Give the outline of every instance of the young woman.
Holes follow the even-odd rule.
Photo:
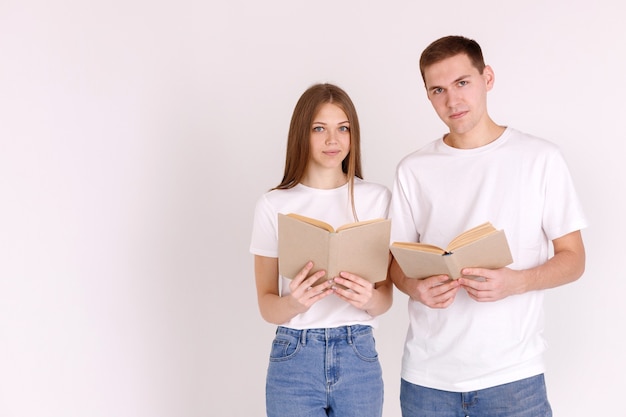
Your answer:
[[[346,271],[315,286],[325,271],[309,274],[313,266],[310,261],[292,281],[278,275],[277,214],[295,213],[322,220],[336,227],[352,222],[387,217],[390,192],[386,187],[363,181],[361,171],[359,123],[354,105],[348,95],[339,87],[328,84],[317,84],[306,90],[296,104],[289,129],[284,176],[280,184],[260,198],[256,207],[250,250],[255,256],[255,273],[259,307],[263,319],[278,326],[271,351],[266,384],[266,407],[268,417],[285,416],[293,417],[306,416],[378,417],[382,415],[383,382],[372,330],[377,324],[377,316],[387,311],[392,304],[392,283],[384,276],[376,286],[361,277]]]

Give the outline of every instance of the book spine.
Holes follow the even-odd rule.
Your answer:
[[[448,270],[448,274],[452,279],[456,279],[461,277],[461,272],[462,266],[458,264],[458,260],[454,253],[447,253],[442,256]]]
[[[340,245],[341,240],[339,234],[334,232],[330,232],[328,240],[328,261],[327,263],[328,267],[326,273],[325,280],[333,278],[338,275],[339,271],[340,254],[341,250]]]

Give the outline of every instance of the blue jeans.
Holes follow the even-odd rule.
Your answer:
[[[460,393],[436,390],[412,384],[404,380],[401,381],[401,408],[403,417],[545,417],[552,417],[552,411],[547,396],[544,376],[542,374],[530,378],[477,391]]]
[[[336,328],[299,330],[279,327],[272,345],[266,383],[266,408],[268,417],[310,417],[325,416],[348,417],[382,417],[383,391],[382,373],[371,326],[354,325]]]

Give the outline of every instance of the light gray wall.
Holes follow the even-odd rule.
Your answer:
[[[265,367],[274,328],[261,319],[257,309],[249,241],[254,201],[281,178],[288,121],[298,96],[312,83],[326,81],[340,84],[352,96],[362,121],[365,178],[391,186],[398,159],[443,133],[445,128],[427,102],[417,67],[420,52],[432,39],[452,33],[477,38],[496,74],[495,88],[490,94],[490,110],[496,121],[558,142],[567,157],[592,226],[584,232],[588,253],[588,269],[580,282],[547,292],[548,391],[557,416],[617,415],[622,409],[626,347],[622,339],[624,308],[624,176],[626,36],[618,1],[527,1],[514,3],[497,0],[435,2],[389,1],[231,1],[227,2],[123,0],[103,1],[4,0],[0,5],[0,412],[3,417],[130,417],[263,416]],[[406,324],[406,298],[397,292],[393,309],[384,316],[376,335],[386,382],[385,417],[399,416],[399,369]]]

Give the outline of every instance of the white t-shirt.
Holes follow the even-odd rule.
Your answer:
[[[353,216],[347,185],[334,189],[316,189],[299,184],[292,188],[285,190],[273,190],[264,194],[258,201],[256,205],[250,252],[255,255],[278,258],[277,214],[295,213],[318,219],[330,224],[335,228],[356,221]],[[377,319],[345,302],[338,297],[331,295],[314,304],[307,312],[298,315],[283,325],[295,329],[328,328],[358,324],[364,324],[376,327],[378,323]],[[354,187],[354,197],[356,210],[359,221],[381,218],[387,218],[390,198],[390,192],[386,187],[355,178]],[[281,295],[289,294],[289,280],[281,276]]]
[[[481,148],[463,150],[448,146],[440,139],[405,157],[398,165],[390,210],[392,222],[392,241],[418,241],[446,247],[450,240],[463,231],[487,221],[505,231],[515,262],[508,267],[515,269],[527,269],[544,263],[550,255],[550,241],[586,227],[586,221],[566,164],[558,148],[547,141],[507,128],[499,139]],[[543,335],[543,291],[534,291],[493,302],[480,303],[473,300],[461,289],[452,305],[444,309],[432,309],[416,301],[409,300],[410,321],[403,358],[402,377],[410,383],[447,391],[464,392],[482,389],[544,373],[543,353],[546,345]]]

